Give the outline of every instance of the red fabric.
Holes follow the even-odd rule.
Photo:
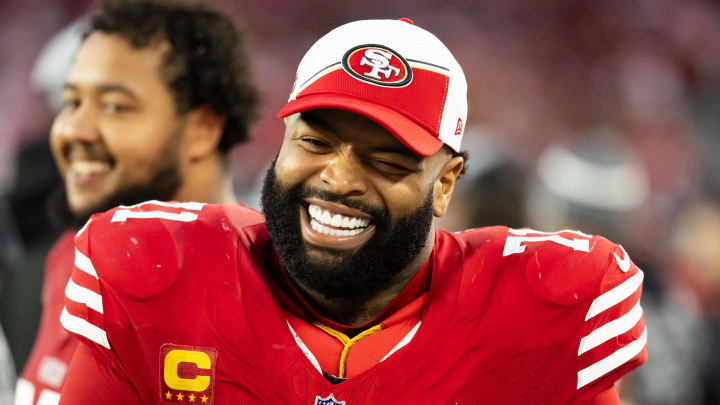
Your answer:
[[[393,313],[381,322],[382,330],[365,337],[356,342],[351,348],[345,362],[345,378],[352,378],[366,371],[377,364],[415,327],[418,322],[425,303],[427,294],[423,293],[412,301]],[[338,339],[312,323],[298,317],[289,311],[285,311],[286,318],[295,331],[317,359],[323,370],[335,376],[340,376],[339,370],[341,357],[345,345]],[[373,321],[373,325],[379,324]]]
[[[298,100],[318,93],[327,94],[343,94],[354,97],[360,100],[368,100],[372,102],[395,110],[415,121],[431,133],[438,133],[449,82],[449,77],[445,74],[419,68],[413,68],[413,85],[399,88],[373,85],[359,80],[351,76],[341,69],[335,70],[323,76],[304,89],[298,96]]]
[[[621,405],[621,402],[614,386],[613,386],[597,395],[588,402],[588,405]]]
[[[361,81],[346,73],[342,68],[338,68],[317,80],[301,92],[296,99],[290,102],[277,113],[280,118],[305,110],[321,108],[338,108],[348,110],[365,116],[379,123],[395,135],[404,145],[423,156],[429,156],[436,152],[442,145],[438,135],[450,80],[447,75],[419,68],[413,68],[412,86],[400,87],[383,87]]]
[[[118,372],[105,362],[97,358],[93,349],[85,345],[79,345],[72,359],[72,368],[73,372],[68,375],[60,400],[59,405],[89,404],[100,405],[121,405],[142,404],[141,400],[133,388],[122,374]]]
[[[73,269],[74,248],[73,239],[75,231],[66,231],[55,244],[46,259],[42,294],[43,311],[37,335],[31,352],[27,362],[21,374],[21,378],[34,386],[34,397],[31,403],[35,404],[44,390],[60,393],[67,369],[78,342],[61,326],[58,320],[64,304],[65,287]]]
[[[430,263],[432,267],[430,285],[421,315],[422,324],[411,342],[384,361],[339,384],[333,386],[312,365],[289,330],[284,310],[272,289],[264,258],[270,241],[265,227],[249,209],[228,213],[216,206],[205,206],[195,220],[188,222],[142,219],[143,228],[111,223],[112,212],[95,217],[87,231],[86,249],[93,264],[99,255],[118,257],[127,253],[118,240],[132,237],[142,244],[177,253],[180,273],[171,284],[162,279],[151,296],[135,297],[135,286],[146,282],[143,266],[155,263],[152,256],[135,262],[119,260],[114,268],[95,267],[104,309],[101,324],[108,337],[110,349],[83,337],[93,357],[108,370],[104,376],[114,381],[83,383],[80,378],[93,368],[82,362],[73,362],[65,389],[69,392],[84,390],[91,399],[126,395],[124,403],[163,403],[160,387],[160,348],[167,343],[217,349],[215,404],[222,405],[241,403],[271,403],[314,404],[317,397],[326,398],[330,395],[348,405],[378,403],[421,404],[475,403],[479,397],[492,404],[582,404],[606,391],[623,374],[641,365],[647,355],[643,344],[615,369],[592,377],[591,382],[578,389],[578,374],[584,365],[578,355],[581,338],[601,327],[602,315],[585,320],[594,300],[639,274],[636,266],[621,272],[612,255],[618,247],[604,239],[568,233],[553,236],[531,235],[519,238],[505,227],[485,228],[454,234],[437,231]],[[635,335],[632,329],[605,343],[621,351]],[[170,229],[173,245],[155,244],[156,228]],[[629,302],[623,301],[602,313],[619,315]],[[608,347],[601,345],[585,353],[598,360]],[[243,218],[236,227],[228,226],[227,215]],[[89,403],[69,397],[65,404]]]

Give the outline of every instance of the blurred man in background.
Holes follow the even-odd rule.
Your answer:
[[[56,244],[47,259],[43,297],[45,306],[37,341],[16,388],[16,405],[57,403],[69,361],[76,344],[59,324],[65,287],[73,266],[73,234],[92,214],[120,204],[129,205],[152,199],[225,203],[236,203],[229,171],[228,153],[232,146],[246,141],[256,108],[256,90],[251,79],[241,34],[228,17],[206,6],[159,1],[121,1],[106,1],[93,17],[72,65],[62,93],[63,106],[51,129],[51,148],[65,185],[51,203],[51,210],[69,229]]]

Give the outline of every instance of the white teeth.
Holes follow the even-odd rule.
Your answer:
[[[347,217],[342,217],[342,218],[339,225],[338,226],[345,228],[350,228],[351,219]]]
[[[111,167],[109,163],[100,161],[93,161],[78,160],[70,162],[70,170],[76,173],[81,174],[89,175],[96,174],[101,174],[109,171]]]
[[[331,228],[323,225],[314,219],[311,219],[310,223],[313,230],[327,235],[336,236],[353,236],[358,234],[362,232],[364,228],[351,229],[343,230]]]
[[[308,215],[312,218],[311,223],[312,228],[319,232],[331,235],[350,236],[360,233],[363,229],[369,225],[370,220],[365,218],[350,217],[335,213],[313,204],[310,204],[308,208]],[[347,228],[345,229],[335,229],[324,225],[329,225],[336,228]]]
[[[319,219],[320,221],[326,224],[330,224],[332,219],[332,216],[329,211],[323,211]]]

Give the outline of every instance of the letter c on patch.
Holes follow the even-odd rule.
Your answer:
[[[198,369],[210,370],[212,362],[210,356],[204,352],[176,349],[167,352],[164,361],[164,380],[168,387],[172,389],[184,391],[201,392],[205,391],[210,384],[211,380],[210,376],[197,375],[193,378],[181,378],[178,374],[178,370],[180,363],[191,363],[196,365]]]

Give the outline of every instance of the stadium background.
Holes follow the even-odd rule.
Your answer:
[[[668,404],[720,403],[716,381],[720,381],[720,162],[715,156],[720,152],[720,3],[700,0],[572,1],[495,0],[482,2],[429,0],[412,2],[267,0],[214,2],[233,15],[248,34],[255,77],[263,94],[261,116],[252,133],[253,140],[232,152],[235,189],[242,200],[256,207],[259,180],[281,142],[283,127],[275,115],[288,96],[299,60],[308,47],[331,28],[356,19],[409,17],[445,42],[464,68],[468,80],[469,112],[464,145],[471,155],[468,175],[462,182],[442,226],[452,231],[480,225],[506,224],[556,230],[568,227],[602,233],[623,244],[647,275],[643,305],[650,333],[649,362],[623,389],[637,403]],[[0,3],[0,264],[0,318],[20,370],[30,349],[40,310],[39,292],[45,253],[60,232],[45,220],[44,199],[59,181],[46,144],[53,113],[38,86],[30,84],[33,66],[48,39],[90,9],[92,0],[6,0]]]

